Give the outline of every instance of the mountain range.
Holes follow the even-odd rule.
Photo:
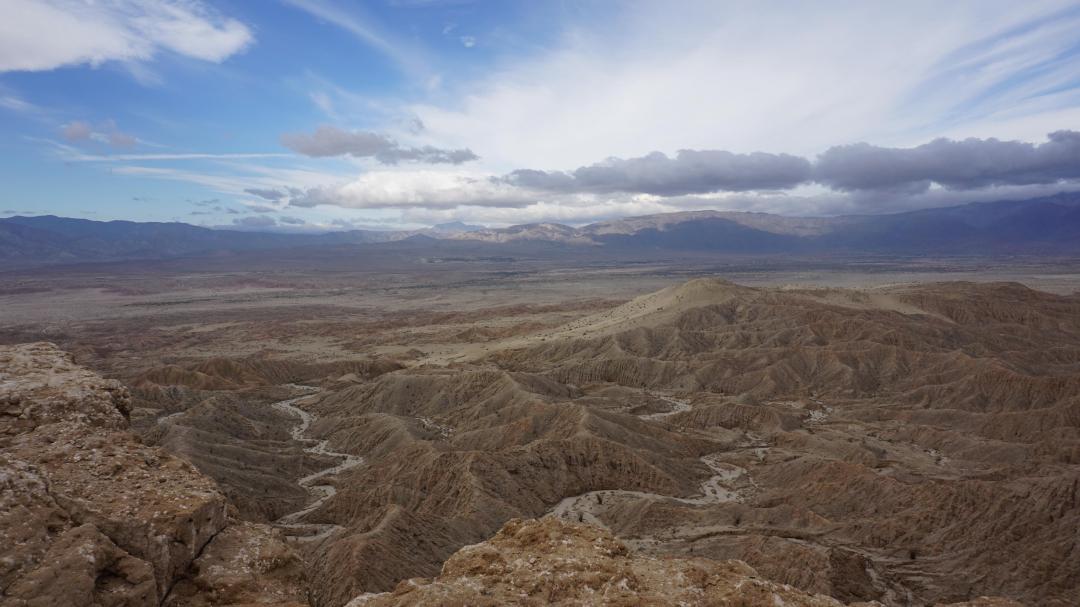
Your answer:
[[[491,229],[456,222],[422,230],[398,231],[355,230],[314,234],[292,234],[211,229],[182,223],[105,222],[50,216],[0,218],[0,261],[10,268],[80,262],[187,257],[249,251],[376,244],[408,240],[420,247],[438,240],[499,244],[541,242],[642,254],[652,251],[690,251],[732,254],[962,254],[966,255],[1065,254],[1080,252],[1080,193],[1062,193],[1037,199],[979,203],[890,214],[825,217],[793,217],[762,213],[702,210],[633,217],[575,227],[553,223],[538,223]]]

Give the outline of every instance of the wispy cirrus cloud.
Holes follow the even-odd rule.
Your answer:
[[[34,104],[29,102],[13,93],[7,92],[0,87],[0,108],[20,113],[33,114],[43,113],[43,109]]]
[[[145,161],[248,160],[257,159],[292,158],[294,154],[271,152],[231,153],[191,152],[156,153],[94,154],[85,152],[76,147],[51,140],[32,137],[26,137],[27,140],[42,143],[54,149],[65,162],[110,163],[119,163]],[[104,142],[111,142],[116,146],[114,133],[99,133],[85,123],[76,121],[63,126],[60,133],[70,141],[76,142],[81,140],[94,139]],[[118,147],[128,147],[122,141]],[[140,141],[132,137],[135,142]]]
[[[1080,47],[1075,42],[1080,10],[1072,0],[963,0],[951,3],[919,0],[898,4],[834,2],[777,7],[749,2],[684,1],[677,10],[647,1],[569,11],[502,10],[489,20],[460,9],[440,14],[428,4],[413,10],[341,0],[286,0],[242,6],[252,25],[241,24],[208,0],[0,0],[5,19],[0,23],[0,71],[112,65],[147,80],[155,69],[197,87],[244,81],[212,107],[153,90],[130,92],[121,85],[97,95],[59,97],[57,86],[84,87],[88,79],[110,76],[70,69],[46,78],[13,76],[20,90],[0,89],[0,119],[49,142],[60,161],[93,165],[133,181],[158,180],[195,184],[232,204],[294,210],[300,217],[431,218],[502,223],[549,220],[576,222],[632,214],[712,207],[813,215],[906,209],[1069,188],[1078,184],[1076,142],[1080,116]],[[221,62],[252,46],[256,23],[261,31],[319,37],[316,44],[297,44],[297,37],[270,38],[231,66],[187,70],[196,61],[154,62],[169,56]],[[336,125],[284,135],[285,150],[266,138],[322,120]],[[142,136],[177,145],[144,151]],[[68,193],[45,184],[40,190],[59,200]],[[123,128],[103,122],[99,116],[116,116]]]
[[[374,17],[366,12],[359,3],[340,4],[334,0],[282,0],[287,4],[303,11],[316,18],[347,32],[361,42],[386,56],[407,73],[430,83],[437,81],[437,77],[429,67],[422,50],[416,45],[398,37],[380,25]]]
[[[1052,130],[1074,126],[1080,118],[1080,54],[1073,34],[1080,25],[1080,7],[1061,0],[954,2],[945,7],[938,2],[918,0],[902,4],[824,3],[777,8],[764,3],[686,2],[674,11],[656,3],[636,3],[608,21],[571,24],[557,42],[520,60],[503,63],[460,85],[453,100],[418,101],[410,106],[434,139],[455,146],[468,146],[483,156],[488,170],[505,172],[521,166],[568,170],[606,157],[637,158],[657,149],[669,155],[679,149],[722,149],[744,154],[760,149],[810,156],[832,145],[862,141],[902,147],[941,136],[1015,138],[1032,142]]]
[[[274,153],[147,153],[145,154],[119,154],[101,155],[83,154],[70,158],[69,160],[89,162],[118,162],[141,161],[166,161],[189,160],[226,160],[249,159],[284,158],[292,157],[292,154]]]

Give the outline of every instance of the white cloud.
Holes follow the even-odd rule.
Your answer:
[[[26,137],[27,140],[41,143],[52,147],[65,162],[94,162],[107,163],[141,161],[187,161],[210,160],[226,161],[260,159],[293,158],[293,154],[277,153],[206,153],[200,152],[113,154],[94,154],[86,153],[73,146],[63,144],[52,140]],[[76,121],[61,127],[61,134],[70,141],[77,141],[91,139],[121,147],[126,147],[130,141],[150,145],[143,141],[115,130],[101,132],[82,122]],[[113,124],[107,121],[106,126]]]
[[[529,223],[545,223],[584,224],[615,217],[671,212],[685,209],[656,200],[607,200],[581,206],[568,205],[562,202],[537,202],[518,208],[497,208],[469,205],[465,205],[444,209],[413,208],[404,211],[402,217],[405,222],[428,225],[456,221],[498,227]]]
[[[339,179],[336,175],[297,168],[284,168],[273,166],[265,166],[248,162],[237,162],[234,158],[208,156],[210,160],[221,160],[213,166],[200,169],[184,169],[166,166],[149,166],[126,164],[110,168],[110,173],[135,177],[185,182],[203,186],[220,193],[234,196],[238,198],[250,198],[249,189],[272,189],[281,187],[285,184],[301,188],[311,188]],[[138,160],[140,155],[131,155],[133,160]]]
[[[457,103],[419,103],[412,107],[432,137],[447,146],[471,148],[484,158],[484,168],[495,173],[521,168],[568,169],[610,156],[631,157],[686,148],[781,152],[811,156],[834,144],[868,140],[880,145],[911,145],[1004,110],[1021,117],[1046,110],[1032,94],[1075,75],[1078,61],[1059,61],[1036,75],[1030,68],[1055,58],[1080,24],[1077,13],[1037,22],[1038,18],[1069,4],[1061,1],[1014,2],[1007,0],[973,2],[833,3],[785,4],[782,10],[768,2],[680,3],[677,11],[660,3],[639,3],[604,25],[588,24],[570,30],[552,50],[500,67],[478,81],[461,83]],[[998,88],[1019,74],[1035,76],[1015,93],[1001,93]],[[1070,125],[1039,126],[1023,132],[1024,140],[1041,140],[1047,132]],[[1034,23],[1032,33],[1009,29],[1027,22]],[[986,124],[979,137],[1000,136]]]
[[[400,223],[426,225],[455,221],[499,227],[527,223],[553,222],[577,225],[623,217],[706,209],[774,213],[791,216],[828,216],[850,214],[903,212],[917,209],[1002,200],[1018,200],[1050,195],[1063,191],[1080,192],[1080,181],[1054,186],[1003,186],[956,193],[933,190],[923,194],[906,198],[863,197],[852,195],[817,191],[812,188],[798,194],[764,193],[747,193],[671,198],[638,195],[564,199],[534,202],[518,207],[494,207],[466,204],[444,208],[409,207],[401,210]]]
[[[777,7],[768,2],[680,3],[677,11],[657,3],[633,3],[603,21],[570,25],[561,40],[527,58],[514,54],[478,79],[442,85],[422,103],[402,104],[393,95],[422,94],[416,83],[439,81],[416,39],[395,36],[355,5],[339,0],[282,0],[373,47],[415,78],[412,87],[376,99],[342,89],[309,73],[299,84],[323,113],[352,128],[377,129],[405,146],[473,150],[483,158],[464,170],[371,170],[357,176],[304,170],[316,161],[255,163],[284,154],[89,154],[61,145],[67,160],[108,163],[140,163],[110,169],[122,175],[193,182],[241,198],[256,190],[295,188],[305,194],[290,196],[292,206],[319,206],[318,213],[349,213],[427,223],[456,220],[500,225],[533,221],[583,222],[619,216],[707,207],[814,215],[895,210],[1045,192],[1047,188],[984,188],[959,194],[932,189],[919,195],[889,198],[831,192],[815,186],[789,192],[665,197],[622,193],[618,188],[540,191],[536,185],[515,185],[494,179],[517,169],[572,170],[615,157],[634,160],[657,150],[674,158],[678,149],[789,153],[811,160],[830,146],[863,141],[886,147],[909,147],[942,136],[1043,141],[1049,132],[1076,126],[1080,120],[1080,97],[1073,82],[1080,62],[1069,52],[1080,23],[1080,9],[1044,18],[1069,4],[1063,0],[870,3],[842,1]],[[147,62],[161,52],[219,62],[251,43],[249,29],[194,0],[0,0],[0,70],[35,70],[119,60],[133,73],[150,73]],[[128,146],[136,140],[115,130],[69,122],[63,135],[74,141],[89,138]],[[28,103],[0,89],[0,107],[28,112]],[[472,46],[475,39],[447,29],[445,42]],[[372,163],[352,158],[337,163],[368,170]],[[700,189],[664,190],[668,194],[705,191]],[[497,42],[485,36],[485,48]]]
[[[44,71],[66,66],[85,65],[97,66],[110,61],[133,63],[148,61],[163,50],[200,60],[220,62],[245,48],[253,39],[250,30],[238,21],[222,16],[197,0],[104,0],[96,2],[73,0],[0,0],[0,71]]]
[[[304,196],[293,198],[293,206],[313,206],[326,205],[357,209],[422,207],[444,208],[467,204],[473,205],[514,207],[526,205],[536,200],[536,196],[530,192],[508,184],[492,181],[491,176],[462,171],[416,170],[405,171],[373,170],[362,174],[354,180],[339,185],[323,186],[309,189]]]

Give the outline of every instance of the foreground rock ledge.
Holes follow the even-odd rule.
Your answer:
[[[755,570],[738,560],[716,561],[705,559],[661,558],[635,554],[606,531],[596,527],[546,518],[537,520],[511,520],[489,541],[463,548],[447,561],[435,580],[413,579],[401,582],[392,592],[360,595],[348,603],[348,607],[548,605],[667,606],[710,605],[752,607],[840,607],[844,604],[826,596],[809,594],[795,588],[761,579]],[[950,607],[1007,607],[1020,605],[1012,601],[984,598]],[[852,604],[865,606],[880,605],[873,602]]]
[[[239,533],[222,533],[230,526],[225,498],[214,483],[183,460],[143,444],[127,430],[128,393],[121,385],[74,364],[69,355],[47,342],[0,348],[0,606],[158,605],[168,599],[170,605],[198,604],[199,595],[215,597],[210,603],[219,605],[265,598],[258,589],[245,588],[232,581],[227,573],[200,571],[200,562],[212,558],[212,565],[250,564],[228,555],[228,548],[247,549],[254,543],[287,572],[300,568],[296,557],[269,530],[233,525]],[[300,591],[275,587],[270,597],[286,605],[301,597]],[[266,566],[254,573],[246,571],[249,583],[267,575]],[[186,592],[179,594],[173,590],[183,580]]]

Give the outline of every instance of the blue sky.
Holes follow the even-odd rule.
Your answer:
[[[0,215],[49,213],[76,217],[168,221],[265,229],[316,230],[349,227],[414,227],[455,220],[496,225],[541,221],[583,222],[619,216],[710,208],[808,214],[887,211],[1075,189],[1080,138],[1047,135],[1080,128],[1080,3],[1059,1],[875,2],[528,2],[449,0],[222,0],[0,0]]]

